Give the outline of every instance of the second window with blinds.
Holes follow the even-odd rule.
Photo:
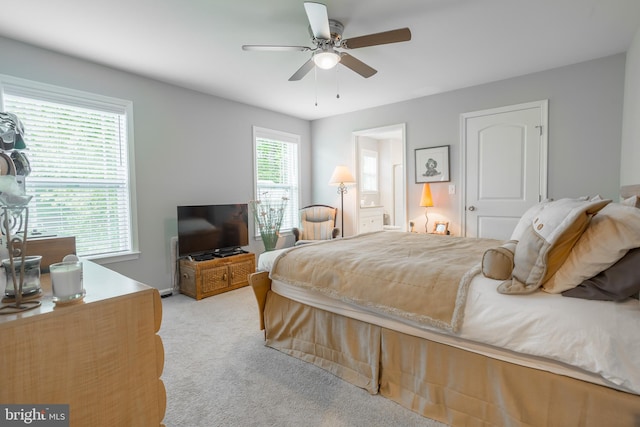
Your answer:
[[[288,198],[280,232],[288,232],[294,227],[298,227],[299,193],[299,150],[300,136],[293,134],[257,127],[253,127],[254,149],[255,181],[254,200],[269,200],[275,203],[284,197]],[[260,236],[256,226],[254,236]]]

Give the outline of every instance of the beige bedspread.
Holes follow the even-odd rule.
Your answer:
[[[341,239],[300,246],[285,252],[275,260],[271,273],[272,279],[314,290],[345,302],[359,305],[378,312],[400,317],[456,333],[461,326],[468,286],[474,275],[479,273],[482,256],[485,250],[503,244],[500,240],[463,238],[449,236],[394,232],[377,232]]]

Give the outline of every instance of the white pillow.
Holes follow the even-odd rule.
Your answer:
[[[566,260],[575,244],[586,229],[592,216],[608,204],[612,200],[598,200],[594,201],[564,198],[559,200],[541,204],[540,208],[530,221],[529,225],[525,228],[516,245],[514,256],[514,266],[511,280],[504,282],[498,286],[498,292],[508,294],[526,294],[534,292],[544,283],[552,277]]]
[[[563,264],[553,276],[542,285],[543,290],[550,293],[559,293],[576,287],[586,279],[590,279],[619,261],[631,248],[640,247],[640,209],[618,203],[612,203],[606,206],[595,215]]]
[[[631,206],[638,208],[640,208],[640,199],[637,197],[639,196],[633,196],[622,200],[622,202],[620,202],[624,205]]]
[[[532,220],[544,209],[546,205],[553,202],[553,199],[548,198],[531,207],[522,215],[509,240],[513,240],[520,241],[525,232],[531,224]],[[572,200],[583,201],[598,201],[603,200],[599,195],[594,196],[582,196]]]
[[[542,210],[546,204],[548,204],[551,200],[547,199],[531,207],[522,215],[511,236],[509,240],[514,240],[519,241],[522,237],[527,229],[530,227],[533,220]]]

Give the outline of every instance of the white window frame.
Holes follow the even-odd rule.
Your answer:
[[[110,254],[93,255],[84,257],[101,264],[137,259],[139,255],[139,245],[138,236],[135,170],[133,115],[133,101],[115,98],[58,86],[48,84],[0,74],[0,107],[4,112],[4,94],[5,90],[15,95],[29,97],[57,103],[64,103],[79,107],[104,111],[120,112],[124,110],[126,117],[126,128],[128,164],[128,195],[131,250]],[[25,144],[29,145],[28,139]]]
[[[378,170],[379,166],[378,159],[378,152],[373,150],[366,149],[362,149],[360,162],[361,166],[361,174],[360,178],[362,194],[378,194],[379,188]],[[366,160],[369,159],[375,164],[374,170],[368,170],[367,166],[369,162]]]
[[[291,219],[292,224],[288,227],[281,228],[280,233],[283,235],[291,234],[291,229],[298,226],[299,205],[300,201],[300,162],[301,156],[300,143],[301,139],[300,135],[254,126],[253,127],[253,151],[254,173],[254,196],[253,200],[257,200],[259,196],[258,174],[257,147],[258,139],[267,139],[287,143],[297,144],[297,181],[295,185],[295,194],[290,194],[288,203],[286,209]],[[260,241],[260,234],[254,221],[252,221],[254,228],[254,238]]]

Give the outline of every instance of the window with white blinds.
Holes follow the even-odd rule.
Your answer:
[[[367,194],[378,193],[378,152],[371,150],[361,149],[361,192]]]
[[[53,88],[49,90],[41,84],[13,84],[2,81],[3,110],[18,115],[24,126],[27,155],[32,171],[26,178],[26,194],[34,196],[29,205],[29,228],[50,235],[75,236],[78,256],[94,258],[116,256],[133,252],[135,248],[131,193],[132,185],[129,165],[130,141],[128,129],[132,110],[130,102]]]
[[[299,192],[299,146],[300,136],[262,128],[254,127],[254,160],[256,181],[255,186],[255,200],[269,200],[273,206],[280,202],[284,196],[288,199],[280,232],[286,232],[298,226]],[[257,225],[255,235],[259,237],[259,231]]]

